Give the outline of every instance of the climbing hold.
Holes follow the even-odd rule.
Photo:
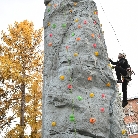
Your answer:
[[[60,76],[60,80],[64,80],[65,76],[61,75],[63,76]]]
[[[98,11],[94,11],[94,14],[97,15],[98,13]]]
[[[92,81],[92,76],[89,76],[88,79],[88,81]]]
[[[72,33],[72,36],[76,35],[74,34],[76,33]]]
[[[78,53],[74,53],[75,58],[77,55],[78,57]]]
[[[96,121],[96,119],[94,118],[90,118],[90,123],[94,124]]]
[[[96,44],[93,44],[93,47],[96,48]]]
[[[112,86],[111,85],[109,82],[105,85],[108,87]]]
[[[66,26],[65,22],[63,25],[62,23],[62,27],[66,27]]]
[[[69,48],[69,46],[66,46],[67,51]]]
[[[111,64],[108,64],[109,67],[112,67]]]
[[[69,10],[70,13],[72,13],[72,10]]]
[[[88,21],[84,20],[84,24],[87,24],[87,22]]]
[[[100,38],[100,35],[98,35],[98,38]]]
[[[48,9],[48,12],[50,12],[50,9]]]
[[[80,96],[78,96],[78,100],[81,101],[82,99],[82,97]]]
[[[102,94],[102,98],[105,98],[105,94]]]
[[[78,25],[79,30],[81,27],[81,25]]]
[[[50,26],[50,22],[48,22],[47,25]]]
[[[51,37],[54,35],[50,34],[48,35]]]
[[[92,35],[90,36],[94,38],[95,35],[94,34],[90,34]]]
[[[51,124],[53,127],[56,126],[56,122],[52,122]]]
[[[94,52],[95,56],[99,56],[99,52]]]
[[[49,3],[48,6],[51,6],[51,3]]]
[[[93,98],[94,97],[94,93],[90,93],[90,98]]]
[[[70,121],[74,121],[75,119],[74,115],[72,113],[69,118],[70,118]]]
[[[122,131],[122,135],[126,134],[126,130],[123,129]]]
[[[104,31],[101,32],[104,34]]]
[[[67,87],[69,88],[67,89],[72,89],[72,85],[70,84],[69,83]]]
[[[102,24],[99,25],[102,27]]]
[[[103,112],[106,110],[103,108],[101,108],[100,111]]]
[[[76,41],[80,41],[81,39],[82,38],[78,37],[77,36]]]
[[[52,28],[56,28],[56,24],[54,24],[53,23]]]
[[[95,24],[96,24],[96,21],[92,22]]]
[[[74,2],[74,6],[78,5],[77,4],[77,2]]]
[[[59,4],[54,4],[55,9],[58,5]]]
[[[48,45],[48,46],[52,46],[52,45],[51,41]]]
[[[75,23],[76,22],[80,21],[77,19],[79,18],[75,19]]]

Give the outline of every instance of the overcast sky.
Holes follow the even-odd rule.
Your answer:
[[[137,69],[138,65],[138,60],[137,62],[138,56],[138,45],[138,21],[137,17],[138,11],[138,1],[136,0],[132,0],[132,2],[129,0],[95,0],[99,13],[99,17],[100,21],[103,26],[104,33],[106,45],[107,45],[109,57],[114,60],[117,60],[117,54],[123,50],[126,54],[130,65],[131,65],[133,70],[135,71],[136,75],[131,78],[133,79],[131,82],[129,87],[128,88],[128,93],[129,97],[138,96],[137,82],[137,78],[138,73]],[[44,15],[45,7],[43,0],[0,0],[0,30],[6,30],[8,26],[8,24],[12,24],[16,21],[20,22],[26,19],[30,21],[34,21],[35,29],[40,29],[43,25],[43,19]],[[113,30],[110,24],[108,22],[110,21],[115,31],[120,42],[119,44],[117,40]],[[105,14],[102,10],[101,5],[104,8]]]

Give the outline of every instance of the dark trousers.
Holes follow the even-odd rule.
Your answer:
[[[123,102],[127,102],[127,89],[128,81],[124,79],[122,83],[122,87],[123,97]],[[124,77],[125,76],[127,75],[127,71],[124,69],[120,67],[116,66],[115,69],[118,81],[119,80],[121,80],[121,73]]]
[[[123,98],[123,102],[127,102],[127,89],[128,81],[124,79],[122,85]]]
[[[121,73],[124,77],[125,76],[127,75],[127,71],[121,67],[117,66],[116,65],[115,69],[118,81],[119,80],[121,80]]]

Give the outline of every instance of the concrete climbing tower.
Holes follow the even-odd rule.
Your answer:
[[[96,3],[92,0],[45,0],[46,9],[45,11],[43,24],[44,28],[44,53],[45,51],[43,77],[44,81],[43,90],[43,95],[42,138],[112,138],[127,138],[126,130],[124,124],[121,103],[116,82],[114,78],[108,61],[107,48],[105,44],[103,32],[100,25]]]

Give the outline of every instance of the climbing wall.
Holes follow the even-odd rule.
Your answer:
[[[108,61],[107,48],[104,39],[104,33],[102,30],[98,16],[97,6],[93,0],[45,0],[46,8],[43,21],[44,31],[44,53],[45,51],[43,76],[44,81],[43,90],[43,95],[42,138],[112,138],[128,138],[124,124],[121,103],[116,82],[113,76],[111,68]]]

